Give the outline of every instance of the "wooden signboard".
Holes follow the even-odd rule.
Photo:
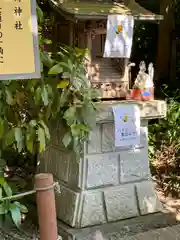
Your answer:
[[[0,0],[0,80],[21,79],[25,79],[40,78],[40,61],[38,39],[37,17],[36,14],[36,0]]]

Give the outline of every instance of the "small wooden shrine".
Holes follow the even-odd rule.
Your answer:
[[[108,58],[103,58],[103,55],[106,35],[107,15],[114,14],[132,15],[135,20],[139,20],[158,21],[162,19],[162,15],[157,15],[147,10],[141,6],[134,0],[120,0],[118,1],[108,0],[49,0],[52,7],[57,11],[53,12],[55,40],[56,44],[64,44],[74,46],[81,48],[89,48],[89,54],[88,73],[93,87],[100,89],[102,99],[121,98],[125,98],[131,81],[130,76],[130,69],[133,65],[128,59],[120,58],[116,59]]]
[[[54,121],[51,131],[51,141],[44,152],[39,157],[40,166],[39,171],[52,173],[59,184],[61,192],[55,192],[56,198],[56,206],[58,222],[58,231],[63,240],[81,240],[94,239],[97,229],[101,232],[103,239],[122,239],[122,228],[123,224],[127,225],[127,221],[122,224],[124,219],[136,218],[138,222],[140,216],[156,213],[162,210],[161,205],[156,195],[150,172],[148,154],[148,120],[153,119],[165,118],[167,109],[165,101],[155,100],[150,101],[149,97],[150,91],[139,91],[152,87],[152,82],[154,71],[152,64],[150,64],[147,69],[145,62],[141,61],[138,74],[135,79],[133,89],[129,95],[130,99],[134,93],[133,101],[101,101],[99,110],[96,115],[96,123],[91,130],[87,140],[83,145],[83,153],[80,155],[65,147],[62,141],[62,125],[60,120]],[[56,36],[56,43],[63,43],[82,48],[87,48],[90,50],[89,59],[88,74],[94,87],[102,89],[102,99],[107,99],[127,97],[130,77],[129,69],[132,65],[128,59],[115,59],[103,58],[104,46],[106,35],[106,23],[108,14],[126,14],[133,15],[136,20],[159,20],[163,17],[154,14],[141,7],[133,0],[127,1],[127,0],[116,2],[111,1],[75,0],[50,0],[52,6],[57,10],[53,13]],[[128,112],[123,111],[116,117],[113,110],[117,107],[120,109],[133,109],[134,105],[139,108],[139,115],[140,125],[137,135],[140,141],[133,145],[131,141],[134,137],[134,131],[128,122],[126,126],[122,125],[122,133],[116,126],[120,124],[120,120],[133,122]],[[123,136],[127,137],[125,145],[120,145],[116,144],[116,139],[120,139]],[[133,111],[131,116],[135,116],[137,111]],[[147,83],[145,88],[144,83]]]

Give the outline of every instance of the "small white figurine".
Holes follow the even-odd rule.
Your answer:
[[[145,88],[146,83],[149,76],[148,75],[145,71],[146,71],[146,65],[144,61],[141,61],[139,67],[140,70],[139,71],[137,77],[135,81],[134,87],[142,90]]]

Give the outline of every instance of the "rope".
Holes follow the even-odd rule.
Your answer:
[[[33,189],[37,192],[38,191],[44,191],[49,190],[55,188],[56,184],[57,183],[53,183],[53,184],[46,187],[40,188],[35,188]]]
[[[57,182],[55,182],[51,185],[46,187],[40,188],[34,188],[33,190],[22,193],[21,193],[14,195],[6,197],[0,199],[0,203],[1,202],[8,200],[13,200],[24,197],[24,196],[31,195],[39,191],[44,191],[49,190],[54,188],[57,193],[61,193],[59,183]]]

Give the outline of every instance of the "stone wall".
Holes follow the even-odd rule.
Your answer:
[[[73,227],[79,228],[93,225],[106,223],[147,214],[159,211],[161,206],[155,194],[154,188],[150,178],[150,173],[148,159],[148,121],[142,118],[141,125],[141,145],[135,149],[127,148],[115,148],[114,143],[114,124],[111,120],[98,122],[89,137],[89,141],[84,146],[84,153],[82,159],[77,159],[75,153],[68,151],[62,146],[61,139],[61,129],[59,125],[53,128],[53,139],[46,152],[41,157],[41,172],[52,172],[56,181],[58,181],[61,187],[61,194],[56,194],[57,215],[60,220]]]

